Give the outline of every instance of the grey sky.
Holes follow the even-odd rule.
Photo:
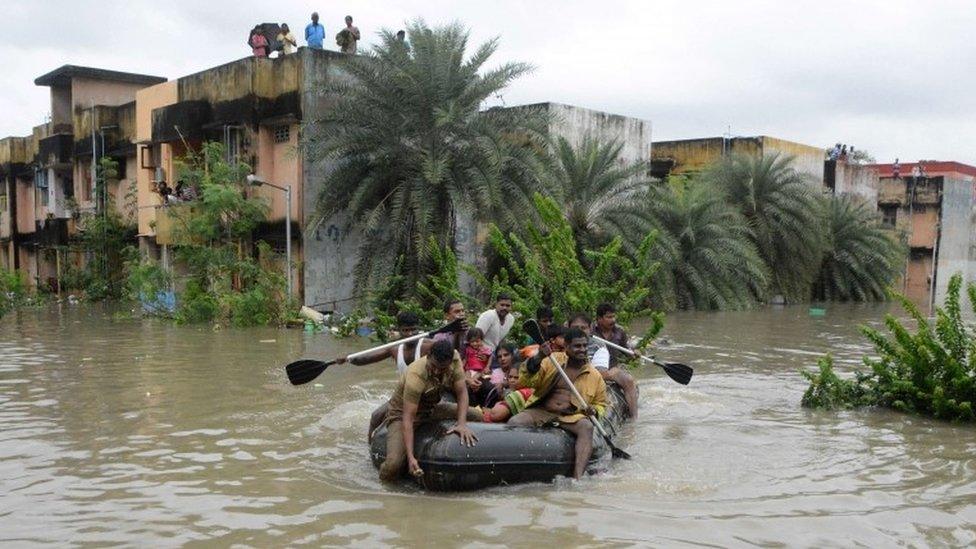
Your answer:
[[[299,38],[312,10],[318,11],[325,26],[328,47],[347,13],[353,15],[368,44],[379,27],[401,29],[405,20],[423,16],[431,25],[457,19],[471,29],[474,43],[499,34],[502,45],[495,61],[519,60],[533,63],[537,71],[517,82],[503,97],[506,104],[555,101],[653,120],[655,140],[722,135],[730,123],[734,135],[766,134],[825,147],[839,141],[870,151],[880,161],[929,159],[956,160],[976,165],[976,49],[972,46],[976,7],[966,0],[813,2],[809,1],[637,1],[527,0],[459,1],[434,0],[313,2],[253,0],[84,1],[2,0],[5,31],[0,40],[0,136],[26,134],[49,112],[47,89],[34,86],[33,78],[66,63],[146,73],[174,78],[247,56],[246,35],[256,22],[287,22]]]

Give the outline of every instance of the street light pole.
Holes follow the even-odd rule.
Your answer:
[[[292,297],[292,265],[291,248],[292,244],[291,239],[291,221],[292,199],[291,186],[289,183],[286,187],[286,255],[287,269],[287,295],[290,300]]]
[[[250,186],[268,186],[282,191],[286,193],[286,259],[287,293],[289,300],[292,296],[293,290],[292,276],[291,245],[291,218],[292,200],[291,185],[289,184],[284,187],[268,182],[259,177],[254,174],[250,174],[245,178]]]

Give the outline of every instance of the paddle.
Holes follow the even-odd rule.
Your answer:
[[[665,373],[672,379],[677,382],[684,385],[688,385],[694,373],[693,368],[687,365],[680,363],[665,363],[659,362],[652,358],[645,356],[625,347],[616,344],[594,335],[593,339],[612,348],[654,364],[664,369]]]
[[[330,366],[337,363],[336,359],[325,361],[310,359],[302,359],[291,363],[286,366],[286,372],[290,382],[294,385],[306,384],[316,378]],[[464,319],[458,319],[438,329],[387,343],[348,355],[346,359],[352,359],[402,344],[433,336],[437,334],[461,331],[464,325]]]
[[[610,449],[614,458],[631,459],[631,455],[615,446],[608,435],[600,422],[594,417],[591,422],[602,437]],[[523,329],[527,335],[540,346],[545,344],[546,340],[543,336],[541,328],[535,319],[528,319],[523,324]],[[548,358],[555,366],[557,370],[574,395],[576,399],[588,408],[592,408],[583,398],[560,364],[550,355]]]

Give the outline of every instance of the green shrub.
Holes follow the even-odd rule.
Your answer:
[[[17,272],[0,269],[0,316],[27,301],[29,294],[27,285],[21,274]]]
[[[819,373],[803,373],[812,382],[803,399],[804,406],[829,408],[874,405],[887,407],[909,413],[950,420],[976,421],[973,408],[976,397],[976,332],[963,321],[960,306],[962,278],[959,273],[951,277],[944,306],[936,309],[935,325],[922,315],[916,306],[902,296],[896,297],[918,326],[914,334],[893,316],[886,315],[885,324],[891,333],[890,337],[863,325],[861,331],[872,343],[878,356],[874,358],[866,357],[863,362],[871,369],[866,373],[856,373],[855,379],[850,381],[841,380],[834,375],[829,358],[821,359]],[[969,284],[966,292],[976,313],[976,285]]]

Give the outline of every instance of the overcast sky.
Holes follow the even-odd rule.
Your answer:
[[[311,11],[319,11],[330,45],[346,14],[353,15],[368,45],[381,27],[399,29],[405,21],[421,16],[433,25],[458,20],[470,28],[473,43],[498,35],[502,43],[495,62],[515,60],[533,63],[536,72],[516,82],[504,95],[505,104],[555,101],[652,120],[655,140],[723,135],[731,125],[732,135],[770,135],[825,147],[839,141],[870,151],[879,161],[933,159],[976,162],[976,4],[967,0],[813,2],[792,0],[683,1],[551,0],[414,1],[170,0],[0,0],[5,30],[0,37],[0,136],[27,134],[50,111],[48,90],[32,84],[35,77],[68,63],[176,78],[248,55],[247,33],[256,22],[287,22],[300,38]]]

